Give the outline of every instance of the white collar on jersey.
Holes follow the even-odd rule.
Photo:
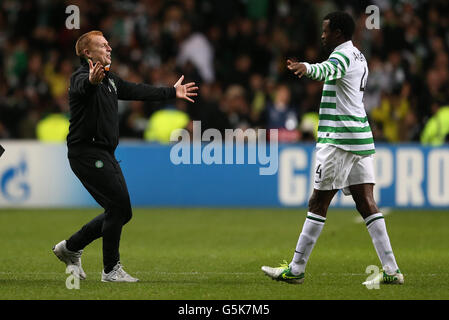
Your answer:
[[[341,44],[334,49],[334,51],[339,50],[347,46],[353,46],[353,44],[351,40],[349,40]]]

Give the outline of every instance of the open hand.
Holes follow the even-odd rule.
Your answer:
[[[105,75],[105,72],[103,66],[98,62],[97,62],[94,67],[91,59],[88,59],[89,65],[89,79],[90,83],[96,85],[100,83],[103,79]]]
[[[176,97],[179,98],[186,100],[193,103],[195,101],[189,97],[196,96],[197,96],[196,90],[197,92],[198,88],[199,87],[196,87],[194,82],[191,82],[183,85],[182,82],[184,80],[184,76],[183,74],[175,84],[174,86],[176,90]]]
[[[300,78],[307,72],[307,68],[306,67],[303,63],[293,61],[289,59],[287,61],[287,68],[292,71],[293,71],[295,75],[296,75]]]

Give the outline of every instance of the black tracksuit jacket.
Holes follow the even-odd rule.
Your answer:
[[[83,146],[96,147],[114,152],[118,144],[119,138],[119,129],[118,100],[148,100],[155,101],[176,98],[176,89],[173,87],[157,87],[141,83],[139,84],[128,82],[122,79],[117,75],[111,72],[107,72],[102,82],[98,85],[94,85],[89,82],[89,66],[87,60],[81,58],[81,65],[72,75],[70,79],[69,95],[70,115],[70,123],[67,141],[69,156],[75,156]]]

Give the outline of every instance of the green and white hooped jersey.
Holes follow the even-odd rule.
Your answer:
[[[374,141],[363,103],[363,96],[368,74],[368,67],[364,55],[353,45],[352,41],[347,41],[336,47],[327,60],[321,63],[314,64],[304,63],[307,68],[306,76],[314,80],[324,81],[322,96],[320,105],[317,147],[329,144],[350,152],[361,155],[366,155],[375,153]]]

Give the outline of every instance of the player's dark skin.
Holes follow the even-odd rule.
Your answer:
[[[373,195],[373,184],[359,184],[348,187],[350,190],[358,211],[364,219],[372,214],[380,212],[379,211]],[[320,190],[314,189],[312,195],[309,200],[308,207],[308,211],[321,216],[326,217],[329,205],[338,190]],[[329,26],[330,20],[324,20],[322,25],[323,31],[321,37],[321,41],[323,46],[326,50],[333,51],[334,48],[347,41],[340,29],[331,30]],[[287,68],[300,78],[306,73],[306,67],[304,64],[287,59]]]

